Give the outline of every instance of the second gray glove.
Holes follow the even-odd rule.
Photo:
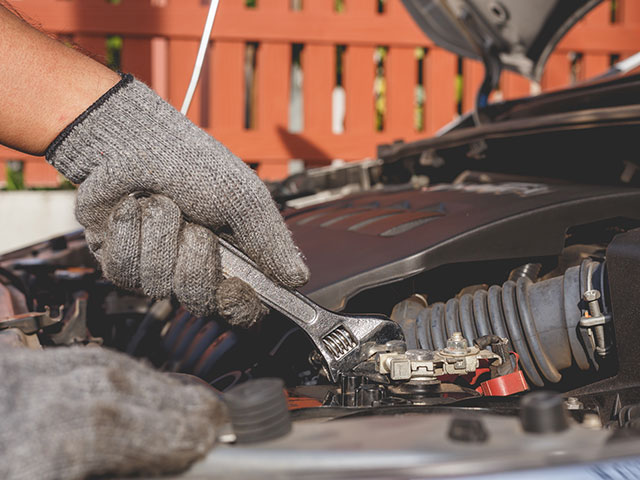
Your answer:
[[[220,399],[205,386],[186,385],[127,356],[98,347],[53,348],[42,351],[0,346],[0,478],[15,480],[40,479],[83,479],[93,475],[127,476],[142,473],[153,475],[181,471],[206,454],[215,445],[217,429],[225,420]]]
[[[80,183],[76,211],[77,218],[85,228],[88,244],[101,264],[106,277],[124,288],[140,287],[152,297],[161,298],[174,293],[180,302],[195,314],[210,314],[217,308],[247,324],[259,313],[253,297],[235,280],[222,288],[215,232],[224,234],[259,265],[262,270],[283,285],[293,288],[303,285],[308,279],[308,270],[265,186],[251,169],[222,145],[192,123],[146,86],[126,74],[123,79],[62,132],[46,151],[46,159],[72,182]]]

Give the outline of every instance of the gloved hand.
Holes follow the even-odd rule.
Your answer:
[[[83,347],[57,348],[40,351],[18,348],[0,347],[0,479],[80,479],[92,475],[160,474],[183,470],[196,460],[204,456],[215,443],[216,427],[222,416],[221,404],[214,393],[199,385],[184,385],[174,378],[153,370],[130,357],[100,348]]]
[[[73,183],[80,183],[75,214],[85,229],[89,246],[100,262],[105,276],[121,287],[142,289],[153,298],[167,298],[172,292],[192,313],[200,315],[212,313],[216,306],[234,323],[251,324],[261,313],[263,307],[249,288],[237,280],[222,286],[216,237],[212,232],[228,235],[229,240],[255,261],[264,272],[287,287],[299,287],[308,280],[308,270],[265,186],[250,168],[218,142],[193,124],[146,86],[126,74],[122,80],[63,131],[47,150],[46,159]]]

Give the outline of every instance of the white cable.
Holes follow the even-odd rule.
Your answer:
[[[181,114],[186,115],[190,106],[193,96],[199,80],[203,63],[208,46],[211,33],[217,11],[218,10],[219,0],[211,0],[210,5],[205,24],[200,43],[190,82],[181,108]]]

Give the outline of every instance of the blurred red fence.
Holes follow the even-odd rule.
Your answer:
[[[308,165],[323,165],[334,159],[353,160],[375,156],[375,145],[399,139],[412,140],[432,134],[458,114],[471,108],[484,71],[477,61],[463,60],[437,47],[420,31],[398,0],[303,0],[256,0],[252,7],[244,0],[221,0],[205,67],[188,116],[232,149],[237,155],[257,167],[262,178],[281,178],[287,175],[291,159],[301,159]],[[71,40],[92,54],[138,76],[179,108],[188,84],[208,6],[209,0],[13,0],[12,4],[30,20],[65,39]],[[567,35],[549,60],[541,86],[543,90],[560,87],[604,71],[614,62],[640,50],[640,3],[636,0],[609,0],[600,5]],[[0,164],[9,160],[23,161],[25,183],[29,186],[55,186],[61,179],[41,158],[31,157],[0,147]],[[505,99],[528,95],[531,87],[528,81],[508,72],[503,77],[499,94]],[[299,105],[300,126],[291,128],[292,68],[296,65],[302,77]],[[344,100],[344,128],[332,128],[333,100],[340,83]],[[383,124],[375,105],[374,83],[385,98]],[[385,51],[384,62],[374,63],[374,52]],[[4,181],[5,165],[0,165],[0,182]]]

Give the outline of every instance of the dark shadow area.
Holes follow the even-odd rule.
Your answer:
[[[287,129],[281,126],[277,126],[277,133],[280,139],[286,148],[290,158],[295,159],[302,159],[306,162],[311,162],[315,165],[322,164],[329,165],[333,159],[324,150],[300,134],[293,134],[287,131]]]

